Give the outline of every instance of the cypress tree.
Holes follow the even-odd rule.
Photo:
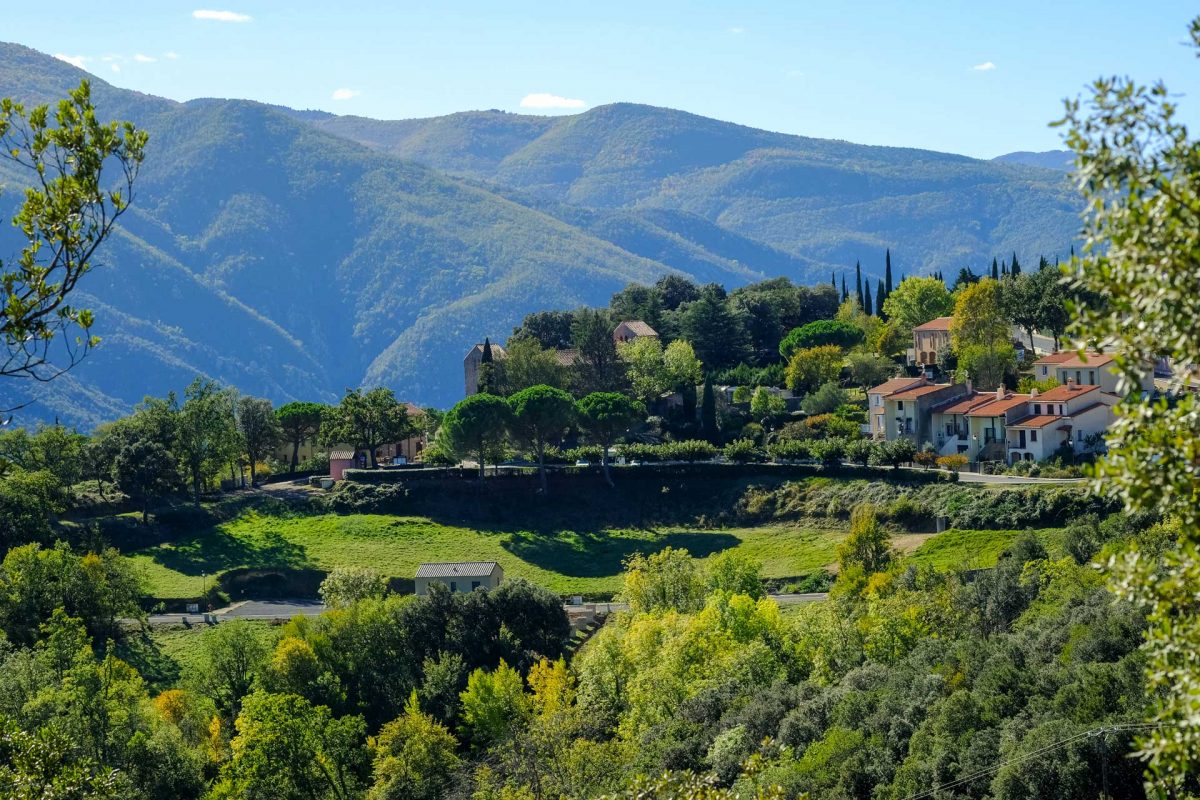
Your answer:
[[[490,343],[490,338],[486,337],[482,351],[477,381],[477,393],[496,395],[496,385],[493,358],[493,353]]]
[[[883,279],[877,282],[877,287],[875,299],[876,315],[882,320],[886,320],[886,314],[883,307],[886,299],[885,286]]]
[[[1008,265],[1006,260],[1002,260],[1001,265],[1001,276],[1004,277],[1008,276]]]
[[[831,283],[836,295],[838,287],[835,273],[831,270]]]
[[[863,308],[865,312],[869,315],[873,314],[873,302],[870,288],[869,281],[864,289]]]
[[[893,289],[892,270],[892,265],[890,255],[890,248],[886,249],[885,262],[885,297],[891,294]]]
[[[856,300],[861,309],[864,305],[863,284],[861,274],[861,268],[860,263],[856,260]]]
[[[841,297],[843,303],[848,299],[849,295],[847,289],[845,277],[843,273],[842,280],[842,286]]]
[[[994,256],[991,269],[992,275],[992,280],[999,280],[1000,274],[997,260]]]
[[[711,377],[706,377],[704,384],[700,410],[701,420],[702,436],[707,440],[714,443],[717,441],[717,428],[715,398]]]
[[[1014,277],[1020,274],[1021,268],[1018,260],[1017,255],[1014,251],[1010,269],[1010,275]]]

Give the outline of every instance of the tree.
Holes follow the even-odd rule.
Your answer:
[[[358,389],[350,389],[337,406],[330,408],[322,424],[322,438],[326,444],[346,443],[368,452],[372,469],[377,466],[376,451],[382,444],[398,442],[412,435],[415,431],[415,425],[408,415],[407,408],[395,398],[393,391],[387,388],[378,387],[365,393]]]
[[[837,559],[840,571],[844,571],[853,566],[859,567],[868,575],[886,570],[894,556],[890,543],[890,537],[879,521],[876,509],[872,506],[865,504],[855,507],[851,515],[850,531],[846,538],[837,548]]]
[[[868,388],[878,385],[893,376],[896,371],[896,363],[889,358],[869,352],[853,352],[847,358],[847,364],[850,378],[852,385]]]
[[[379,733],[374,751],[374,783],[367,796],[369,800],[437,800],[447,795],[452,776],[460,764],[456,751],[458,743],[452,733],[431,716],[421,712],[415,690],[410,696],[403,715],[384,726]]]
[[[29,110],[8,98],[0,99],[0,154],[19,168],[31,185],[11,222],[28,240],[15,263],[0,264],[0,280],[5,292],[0,317],[0,338],[8,352],[0,364],[0,376],[52,380],[77,364],[99,340],[91,331],[94,319],[90,310],[72,307],[68,301],[80,279],[93,268],[95,254],[128,208],[149,135],[127,122],[99,123],[91,99],[89,82],[85,80],[51,111],[45,104]],[[112,168],[119,176],[115,189],[104,186]],[[56,355],[67,361],[53,364]]]
[[[855,300],[860,308],[865,308],[864,303],[864,298],[863,285],[860,262],[856,261],[856,281]]]
[[[536,338],[522,338],[514,341],[510,340],[506,350],[506,356],[502,362],[498,362],[497,367],[500,377],[499,384],[504,395],[509,395],[533,385],[548,385],[565,389],[569,384],[569,377],[566,369],[558,360],[553,350],[543,348]]]
[[[301,696],[257,692],[247,697],[236,722],[237,734],[231,742],[232,758],[224,765],[221,781],[214,787],[213,796],[224,800],[238,798],[277,798],[281,800],[348,800],[359,795],[367,770],[365,725],[361,716],[334,718],[327,707],[312,705]]]
[[[836,382],[828,382],[823,384],[806,396],[801,403],[801,408],[806,414],[813,416],[831,413],[849,402],[849,393]]]
[[[771,418],[786,412],[787,406],[786,401],[766,387],[757,387],[752,395],[750,403],[750,413],[755,420],[762,423]]]
[[[694,386],[700,382],[702,377],[702,363],[697,357],[693,347],[689,342],[683,339],[676,339],[667,345],[663,353],[663,367],[666,386],[668,390],[679,391],[688,386]]]
[[[913,277],[905,278],[893,291],[888,293],[884,306],[887,317],[897,323],[906,336],[911,335],[912,329],[933,319],[948,315],[954,307],[954,302],[949,291],[943,282],[934,277]]]
[[[161,444],[148,439],[137,439],[121,448],[116,457],[112,473],[118,487],[141,507],[141,525],[147,525],[150,504],[174,491],[180,482],[174,459]]]
[[[510,427],[516,438],[533,449],[539,468],[539,479],[543,496],[548,492],[544,460],[546,447],[559,441],[574,419],[575,405],[571,396],[563,390],[548,386],[534,386],[521,391],[509,398],[512,414]]]
[[[885,299],[892,294],[893,288],[892,264],[890,254],[890,248],[887,248],[885,252]]]
[[[672,610],[684,613],[695,611],[702,607],[705,590],[705,583],[695,561],[686,549],[677,549],[668,546],[659,552],[648,556],[638,552],[626,559],[624,581],[621,597],[629,604],[631,613],[638,614]]]
[[[718,434],[715,396],[711,378],[706,377],[703,387],[700,411],[701,433],[708,442],[715,442]]]
[[[498,394],[498,383],[493,352],[489,338],[485,337],[480,360],[476,392],[486,394]]]
[[[1076,153],[1076,180],[1085,200],[1085,254],[1070,263],[1074,290],[1080,297],[1078,332],[1089,340],[1112,344],[1125,387],[1138,387],[1161,356],[1174,365],[1173,387],[1187,387],[1194,365],[1200,362],[1199,294],[1195,291],[1196,255],[1200,247],[1200,147],[1177,117],[1177,99],[1160,83],[1148,88],[1126,78],[1101,78],[1094,82],[1087,108],[1077,99],[1066,104],[1067,145]],[[1194,659],[1200,636],[1195,587],[1200,584],[1200,478],[1193,465],[1200,434],[1200,405],[1192,392],[1179,391],[1172,402],[1128,402],[1108,433],[1109,455],[1097,465],[1097,485],[1135,511],[1149,511],[1178,521],[1178,548],[1164,557],[1141,551],[1113,561],[1117,593],[1149,613],[1146,655],[1155,726],[1138,743],[1149,764],[1150,787],[1160,796],[1186,795],[1185,780],[1195,781],[1200,736],[1194,724],[1196,696],[1200,696],[1200,669]],[[1200,17],[1190,27],[1192,43],[1200,52]]]
[[[243,447],[250,463],[251,484],[256,485],[256,463],[265,459],[282,440],[283,432],[270,401],[264,398],[242,397],[238,399],[236,420]]]
[[[698,299],[700,292],[696,284],[684,277],[674,274],[666,274],[656,282],[655,286],[661,298],[662,305],[666,310],[673,311],[678,309],[683,305]]]
[[[742,315],[733,311],[719,286],[711,284],[703,287],[699,298],[680,308],[680,330],[682,337],[691,343],[697,356],[709,370],[719,370],[733,367],[750,356],[750,341]]]
[[[618,439],[628,431],[632,425],[645,416],[645,408],[639,403],[620,393],[592,393],[579,400],[577,404],[577,417],[581,426],[588,435],[590,440],[601,446],[602,452],[601,462],[603,474],[609,486],[613,485],[610,474],[608,460],[608,451]]]
[[[794,329],[780,342],[779,353],[787,361],[797,349],[828,345],[836,345],[844,349],[848,349],[862,342],[864,338],[864,332],[852,323],[836,320],[818,320]]]
[[[662,296],[657,288],[636,284],[630,284],[620,291],[612,295],[609,306],[618,321],[642,320],[656,330],[662,326],[663,311],[662,304]]]
[[[883,462],[891,465],[894,469],[898,470],[901,464],[911,462],[916,454],[917,450],[915,443],[907,437],[900,437],[896,439],[884,442],[879,447],[878,456]]]
[[[511,406],[502,398],[484,394],[477,394],[466,398],[454,406],[444,417],[441,431],[450,449],[461,459],[474,456],[477,460],[481,482],[484,478],[486,457],[504,441],[511,418]]]
[[[578,390],[583,394],[595,391],[618,391],[624,388],[625,382],[624,365],[618,355],[612,335],[614,326],[606,312],[586,308],[577,311],[572,329],[574,345],[579,351],[579,361],[576,366]]]
[[[476,744],[484,747],[506,741],[513,733],[527,721],[532,711],[530,699],[524,692],[523,682],[520,674],[501,659],[495,670],[489,672],[482,669],[475,669],[468,678],[467,688],[460,694],[464,724]]]
[[[233,393],[222,389],[213,381],[197,377],[186,390],[184,403],[178,410],[178,441],[179,453],[193,490],[194,503],[199,506],[201,494],[205,486],[240,450],[233,412]]]
[[[1001,283],[990,279],[983,279],[959,292],[955,303],[954,316],[950,329],[952,343],[959,359],[959,366],[973,375],[982,389],[993,389],[998,386],[1013,360],[1013,350],[1011,342],[1011,324],[1004,312]]]
[[[295,401],[283,405],[275,412],[284,440],[290,444],[292,449],[291,462],[291,471],[295,472],[298,466],[300,445],[306,440],[315,439],[319,434],[322,420],[327,412],[325,405],[313,402]]]
[[[1001,296],[1004,312],[1014,325],[1022,329],[1028,337],[1031,352],[1035,346],[1034,335],[1037,328],[1042,322],[1042,281],[1038,276],[1044,273],[1026,273],[1016,275],[1002,283]]]
[[[648,403],[658,399],[668,388],[668,383],[661,341],[656,337],[638,337],[630,341],[621,343],[618,348],[619,355],[626,365],[626,370],[631,390],[634,396],[640,400]]]
[[[543,311],[527,314],[520,326],[514,329],[513,334],[508,341],[509,348],[518,341],[533,340],[539,343],[542,348],[551,349],[564,349],[572,346],[572,330],[576,313],[569,311]]]
[[[766,595],[761,575],[762,565],[759,561],[731,550],[727,550],[710,558],[707,565],[706,578],[708,592],[721,591],[733,594],[743,594],[758,600]]]
[[[330,608],[344,608],[366,599],[383,597],[388,592],[388,579],[376,570],[365,567],[349,566],[341,566],[334,568],[320,584],[319,594],[323,602]]]
[[[823,345],[815,347],[798,349],[794,352],[788,364],[786,375],[787,387],[798,393],[808,392],[821,385],[838,379],[844,358],[842,349],[836,345]]]
[[[201,693],[210,698],[227,720],[232,720],[238,716],[243,701],[255,688],[267,658],[267,649],[251,624],[243,620],[232,620],[206,630],[200,638],[200,654],[191,678]]]

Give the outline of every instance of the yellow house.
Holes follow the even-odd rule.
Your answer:
[[[430,584],[439,583],[445,586],[452,592],[469,592],[479,589],[496,589],[503,580],[503,568],[495,561],[484,562],[460,562],[426,563],[419,565],[415,575],[415,591],[417,595],[427,595]]]
[[[919,366],[931,366],[936,365],[938,352],[943,348],[949,346],[951,341],[950,330],[953,317],[947,316],[937,318],[918,326],[913,329],[914,361]]]

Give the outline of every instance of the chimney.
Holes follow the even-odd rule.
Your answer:
[[[1068,391],[1073,391],[1077,388],[1074,381],[1073,377],[1068,377],[1066,382],[1066,386]]]
[[[966,392],[968,395],[972,395],[974,390],[973,389],[973,382],[969,377],[966,381]]]
[[[1031,389],[1030,394],[1030,398],[1034,398],[1038,397],[1039,393],[1038,389],[1035,387]]]

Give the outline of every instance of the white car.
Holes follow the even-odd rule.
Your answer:
[[[591,462],[585,459],[580,459],[575,462],[575,467],[591,467]]]

